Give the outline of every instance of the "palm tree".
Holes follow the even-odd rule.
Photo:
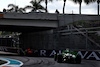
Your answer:
[[[64,1],[63,10],[63,15],[65,13],[64,9],[65,11],[66,0],[62,0]]]
[[[78,3],[79,3],[80,7],[79,5],[79,14],[81,14],[81,8],[82,0],[73,0],[73,2]]]
[[[32,11],[42,10],[46,10],[40,3],[43,1],[41,0],[32,0],[31,2],[30,0],[31,6],[29,5],[24,8],[26,9],[32,9]]]
[[[25,8],[19,8],[19,10],[18,11],[22,13],[26,12]]]
[[[49,12],[47,10],[47,6],[48,2],[52,2],[54,0],[42,0],[40,1],[45,1],[46,8],[46,12]]]
[[[97,2],[98,7],[97,5],[98,8],[97,12],[98,14],[99,17],[99,5],[100,1],[98,0],[84,0],[86,4],[92,3],[97,1]]]
[[[63,8],[63,15],[65,13],[65,9],[66,1],[68,0],[62,0],[64,1]]]
[[[7,6],[12,8],[7,11],[16,12],[18,11],[18,6],[17,6],[13,4],[10,4]]]
[[[24,8],[20,8],[17,6],[13,4],[10,4],[7,6],[12,8],[7,11],[12,12],[25,12],[25,9]]]
[[[85,0],[83,1],[87,4],[92,3],[97,1],[95,0]]]
[[[98,0],[97,0],[98,8],[98,17],[99,15],[99,5],[100,1]]]

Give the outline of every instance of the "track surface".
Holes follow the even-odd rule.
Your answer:
[[[21,67],[100,67],[100,61],[92,60],[82,60],[82,63],[81,64],[77,64],[63,63],[57,63],[56,60],[55,62],[53,58],[39,57],[28,57],[14,56],[0,56],[1,57],[13,59],[19,60],[23,62],[25,64]]]

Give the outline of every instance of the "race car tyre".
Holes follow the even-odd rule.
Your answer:
[[[72,63],[74,62],[74,58],[70,57],[71,58],[67,60],[69,61],[67,62]]]
[[[57,57],[57,61],[58,63],[62,63],[63,59],[62,55],[58,55]]]
[[[57,54],[54,54],[54,61],[58,60],[57,59]]]
[[[81,62],[81,55],[77,55],[75,60],[77,64],[80,64]]]

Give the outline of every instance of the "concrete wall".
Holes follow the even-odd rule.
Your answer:
[[[30,20],[34,20],[33,22],[35,22],[41,25],[43,25],[43,23],[42,22],[45,22],[46,21],[47,23],[51,23],[51,27],[53,24],[52,23],[56,24],[54,27],[58,27],[58,26],[65,26],[68,25],[69,23],[71,23],[71,22],[75,22],[75,21],[83,21],[83,20],[88,20],[89,21],[89,20],[100,20],[100,16],[97,16],[97,15],[79,15],[79,14],[71,14],[70,16],[69,14],[51,14],[51,13],[35,13],[33,12],[33,13],[14,13],[14,12],[13,13],[12,12],[11,13],[9,12],[9,13],[4,13],[4,18],[10,18],[10,19],[23,19],[22,21],[24,21],[25,23]],[[30,19],[26,21],[24,19]],[[35,20],[38,20],[38,22],[36,22]],[[47,25],[46,23],[44,23],[44,25]],[[35,24],[35,26],[38,26]],[[24,23],[22,23],[24,25]],[[41,22],[42,24],[40,24]],[[44,20],[44,21],[41,21]],[[47,24],[50,25],[50,24]],[[13,22],[13,20],[12,21]],[[11,21],[10,22],[11,22]]]
[[[58,27],[58,22],[54,20],[55,21],[51,20],[53,21],[47,20],[35,20],[21,19],[0,19],[0,25],[6,25],[19,26],[29,26],[38,27],[36,28],[41,27],[50,27],[54,28]]]
[[[4,18],[9,18],[22,19],[36,19],[49,20],[57,20],[57,14],[44,13],[33,13],[35,12],[31,13],[18,13],[14,12],[16,13],[12,12],[7,12],[9,13],[4,13]]]
[[[58,15],[59,22],[59,26],[65,26],[69,24],[70,23],[77,21],[83,21],[96,20],[100,20],[100,16],[92,15],[76,15],[78,14],[74,15],[76,14],[70,15],[67,14],[63,15]]]

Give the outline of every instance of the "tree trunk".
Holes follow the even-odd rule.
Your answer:
[[[45,0],[46,8],[46,13],[47,11],[47,0]]]
[[[98,17],[99,15],[99,0],[97,1],[98,7]]]
[[[65,10],[64,12],[65,8],[66,1],[65,0],[63,7],[63,15],[65,12]]]
[[[79,14],[81,14],[81,4],[80,2],[79,9]]]

